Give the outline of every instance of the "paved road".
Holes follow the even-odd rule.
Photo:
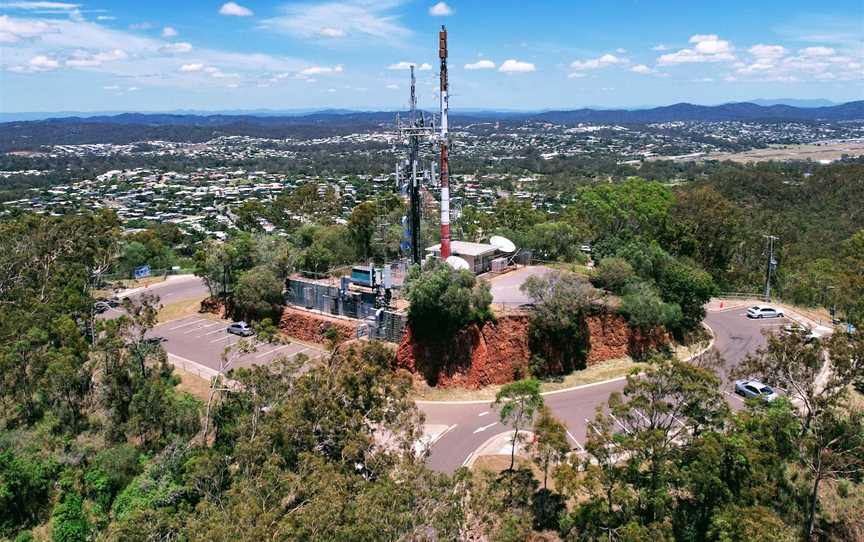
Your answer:
[[[490,407],[489,401],[459,404],[423,402],[419,404],[429,425],[447,426],[447,430],[432,445],[428,462],[430,467],[440,471],[451,472],[464,464],[474,451],[490,439],[501,433],[508,432],[510,428],[498,423],[498,413]],[[710,312],[705,321],[712,329],[715,335],[714,347],[726,361],[727,371],[742,361],[746,355],[766,343],[762,333],[763,329],[773,329],[788,323],[787,319],[764,320],[751,320],[746,317],[746,309],[741,308],[731,310]],[[567,426],[572,448],[580,450],[588,429],[587,420],[593,419],[596,409],[603,406],[611,393],[622,390],[626,382],[619,380],[580,387],[569,391],[553,392],[544,396],[546,404]],[[740,408],[743,403],[732,391],[732,385],[724,379],[723,390],[733,408]]]
[[[541,276],[553,271],[549,268],[544,266],[526,266],[497,276],[493,276],[488,278],[493,299],[493,304],[519,305],[523,304],[532,303],[532,299],[520,290],[521,285],[531,276]]]
[[[208,290],[200,278],[192,275],[178,275],[174,276],[169,276],[165,281],[151,285],[148,287],[140,287],[119,292],[117,297],[138,297],[144,293],[151,293],[159,296],[160,302],[164,305],[170,303],[198,298],[202,298],[209,294]]]
[[[201,376],[207,376],[213,371],[218,371],[221,366],[221,358],[224,351],[241,340],[239,336],[227,333],[226,329],[229,323],[225,320],[192,316],[158,325],[148,335],[161,338],[165,349],[172,361],[188,370],[203,367]],[[268,364],[278,357],[293,357],[303,354],[311,358],[318,357],[324,353],[324,349],[318,346],[292,341],[287,344],[273,344],[257,341],[253,338],[246,338],[256,347],[256,351],[241,356],[232,363],[231,368],[248,367]]]

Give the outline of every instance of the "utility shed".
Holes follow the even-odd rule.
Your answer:
[[[451,255],[459,257],[465,260],[476,274],[484,273],[491,269],[491,261],[499,255],[499,249],[491,244],[478,243],[461,241],[451,241]],[[427,253],[436,258],[440,258],[440,243],[426,248]]]

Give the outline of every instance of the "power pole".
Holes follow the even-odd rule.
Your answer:
[[[770,302],[770,284],[771,278],[776,269],[777,263],[774,257],[774,242],[780,238],[776,236],[770,235],[762,235],[766,239],[768,251],[765,280],[764,297],[765,302]]]

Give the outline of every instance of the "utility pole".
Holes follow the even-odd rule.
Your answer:
[[[770,283],[772,275],[776,269],[777,263],[774,257],[774,242],[780,238],[776,236],[770,235],[762,235],[766,239],[768,251],[768,255],[766,267],[764,298],[765,302],[770,302]]]

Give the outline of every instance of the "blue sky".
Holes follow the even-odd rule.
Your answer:
[[[0,1],[0,111],[204,110],[330,108],[393,109],[407,105],[407,64],[418,66],[421,106],[436,106],[438,26],[446,23],[450,36],[451,104],[452,108],[531,109],[660,105],[683,101],[706,104],[760,98],[823,98],[841,102],[864,98],[864,4],[861,0],[822,2],[786,0],[703,2],[664,0],[493,0],[380,0],[280,1],[138,0]]]

